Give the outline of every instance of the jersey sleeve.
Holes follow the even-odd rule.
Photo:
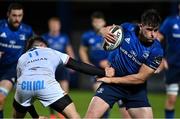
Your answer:
[[[166,18],[160,27],[160,30],[159,31],[165,36],[167,36],[168,32],[169,34],[170,26],[170,18]]]
[[[66,65],[70,57],[70,56],[64,53],[62,53],[58,51],[54,50],[55,54],[58,56],[59,60],[59,61],[63,63],[63,65]]]
[[[32,28],[30,28],[30,37],[34,36],[35,34]]]
[[[65,34],[66,44],[65,42],[66,48],[69,44],[70,46],[70,40],[68,36],[66,35]]]
[[[18,79],[21,75],[22,70],[21,72],[22,65],[22,62],[21,61],[22,57],[19,58],[16,68],[17,76]]]
[[[35,33],[33,31],[32,27],[28,25],[22,24],[24,25],[22,25],[24,29],[26,32],[27,36],[27,40],[31,37],[35,35]]]
[[[81,45],[88,47],[89,46],[88,41],[88,34],[86,33],[84,33],[81,38]]]
[[[155,70],[158,68],[162,60],[163,56],[163,49],[161,48],[155,48],[153,49],[152,49],[151,53],[150,53],[148,58],[145,63],[146,65]]]
[[[21,74],[21,72],[20,67],[18,62],[16,69],[17,73],[17,78],[19,78]]]

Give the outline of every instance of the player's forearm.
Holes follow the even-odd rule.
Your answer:
[[[66,51],[69,56],[73,58],[75,58],[75,57],[72,46],[70,44],[68,47],[67,45]]]
[[[102,77],[106,76],[105,75],[105,71],[94,66],[81,62],[79,62],[71,58],[70,58],[66,65],[66,67],[70,68],[83,73],[90,75],[96,75]]]
[[[82,49],[82,46],[81,46],[79,51],[80,59],[84,62],[88,64],[92,64],[91,63],[87,54],[87,49],[83,47]]]
[[[145,82],[146,80],[147,79],[138,78],[134,75],[127,75],[129,76],[119,77],[112,77],[111,79],[111,83],[120,84],[141,84]]]
[[[80,56],[81,60],[86,63],[89,64],[91,64],[91,62],[90,62],[88,57],[87,54],[83,53],[81,53]]]

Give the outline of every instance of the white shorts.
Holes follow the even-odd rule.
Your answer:
[[[21,105],[26,107],[27,106],[31,106],[35,100],[36,99],[38,99],[45,107],[48,106],[64,96],[65,94],[65,93],[62,89],[60,85],[56,80],[51,77],[42,75],[35,75],[31,76],[24,76],[19,78],[17,82],[17,87],[15,95],[15,100]]]
[[[179,87],[178,83],[172,83],[174,84],[170,84],[166,85],[166,93],[170,95],[178,95]]]

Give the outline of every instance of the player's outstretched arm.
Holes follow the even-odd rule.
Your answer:
[[[97,81],[101,81],[107,83],[123,84],[141,84],[145,82],[154,72],[155,70],[151,68],[146,65],[143,64],[140,69],[138,73],[136,74],[129,75],[121,77],[112,77],[110,78],[106,77],[97,79]]]
[[[83,73],[90,75],[96,75],[100,77],[104,77],[105,75],[105,71],[94,66],[81,62],[75,60],[71,58],[70,57],[66,65],[65,66],[67,67]]]

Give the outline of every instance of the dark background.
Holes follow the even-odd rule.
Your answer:
[[[53,1],[20,1],[18,2],[24,5],[25,11],[24,22],[32,26],[36,33],[42,33],[47,31],[47,21],[50,17],[55,16],[59,16],[61,19],[63,26],[63,31],[69,33],[73,32],[74,30],[83,31],[91,27],[90,20],[90,15],[95,11],[102,11],[105,15],[108,24],[119,24],[126,21],[130,21],[139,20],[141,13],[145,10],[150,8],[154,8],[158,10],[161,15],[163,19],[168,15],[172,13],[175,13],[176,10],[175,5],[176,2],[167,2],[169,1],[161,2],[163,1],[155,2],[136,2],[130,1],[132,2],[119,1],[107,2],[109,1],[103,2],[97,2],[93,1],[93,2],[88,1],[88,2],[79,1],[75,2],[71,1],[66,2],[64,1],[61,2]],[[8,5],[15,1],[0,1],[0,19],[5,18]]]

